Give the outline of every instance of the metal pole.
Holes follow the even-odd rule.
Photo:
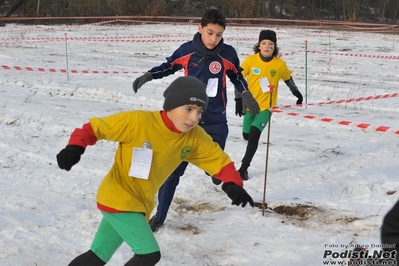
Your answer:
[[[307,80],[307,55],[308,51],[307,46],[308,42],[309,41],[305,40],[305,104],[307,109],[307,101],[308,103],[307,99],[308,93],[307,94],[308,89]]]
[[[239,49],[238,40],[239,33],[238,30],[238,26],[236,29],[236,37],[237,41],[236,45],[237,53],[238,55],[238,47]]]
[[[64,33],[65,37],[65,41],[66,53],[66,63],[67,77],[67,81],[69,81],[69,68],[68,57],[68,53],[67,38],[67,33]]]
[[[37,5],[37,17],[39,17],[40,9],[40,0],[38,0]]]
[[[269,153],[270,137],[271,122],[272,110],[272,102],[274,85],[269,85],[270,93],[270,101],[269,112],[268,131],[267,139],[266,154],[265,170],[264,187],[263,195],[262,208],[262,216],[264,216],[266,204],[266,186],[267,182],[268,162]]]

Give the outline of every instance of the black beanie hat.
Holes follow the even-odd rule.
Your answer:
[[[169,111],[175,108],[180,106],[190,104],[194,104],[204,108],[204,112],[206,108],[208,101],[208,97],[206,93],[206,84],[194,77],[190,76],[182,76],[184,77],[179,77],[172,82],[164,92],[163,95],[165,98],[163,106],[164,110]]]
[[[262,30],[259,35],[259,38],[258,43],[259,43],[263,40],[268,39],[266,40],[271,40],[276,46],[277,42],[276,33],[274,31],[270,30]]]

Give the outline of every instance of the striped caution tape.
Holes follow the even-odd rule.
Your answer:
[[[330,123],[334,123],[339,125],[348,126],[354,126],[355,128],[367,130],[365,129],[372,129],[377,132],[391,132],[395,134],[395,135],[399,135],[399,130],[392,130],[391,127],[382,125],[380,126],[372,126],[371,124],[367,123],[358,123],[346,120],[335,120],[334,118],[322,117],[318,117],[314,115],[302,115],[298,113],[294,112],[285,112],[281,109],[273,108],[273,113],[283,113],[289,116],[295,116],[302,117],[308,119],[314,120],[318,120],[322,122]]]
[[[399,93],[395,92],[395,93],[384,94],[380,94],[372,96],[359,97],[355,98],[343,99],[339,100],[323,101],[315,103],[308,103],[307,106],[324,105],[341,104],[354,102],[369,101],[374,100],[391,98],[398,97]],[[297,105],[280,105],[273,108],[280,109],[287,109],[299,106]]]
[[[63,69],[48,68],[48,69],[41,67],[36,68],[30,67],[25,67],[15,66],[11,67],[7,65],[2,65],[1,68],[5,70],[10,70],[25,71],[32,72],[39,71],[37,72],[56,73],[62,73],[83,74],[103,74],[107,75],[112,74],[132,74],[143,73],[145,72],[133,71],[120,71],[112,70],[114,71],[102,70],[77,70],[73,69],[69,70]]]
[[[83,70],[69,69],[71,70],[63,69],[47,68],[39,67],[35,68],[31,67],[25,67],[15,66],[1,65],[1,68],[5,70],[27,71],[30,72],[52,73],[60,73],[64,74],[68,73],[73,74],[97,74],[110,75],[115,74],[113,75],[126,74],[140,74],[148,72],[146,71],[130,71],[120,70],[122,71],[114,70]],[[178,71],[182,73],[182,70]]]

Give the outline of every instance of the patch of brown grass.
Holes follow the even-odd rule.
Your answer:
[[[180,227],[178,227],[176,228],[182,231],[186,231],[184,232],[189,233],[196,235],[200,233],[200,232],[199,228],[193,225],[190,224],[182,226]]]

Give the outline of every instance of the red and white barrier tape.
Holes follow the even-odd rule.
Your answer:
[[[115,70],[83,70],[69,69],[71,70],[64,69],[46,68],[40,67],[36,68],[30,67],[11,66],[5,65],[1,65],[1,68],[5,70],[11,70],[22,71],[35,72],[37,71],[43,73],[60,73],[64,74],[68,73],[73,74],[100,74],[107,75],[114,74],[112,75],[127,74],[140,74],[148,72],[146,71],[131,71],[119,70],[121,71]],[[183,72],[181,69],[179,72]]]
[[[245,28],[251,27],[254,28],[264,28],[265,23],[267,24],[268,28],[293,28],[304,29],[302,28],[324,29],[328,30],[340,28],[353,29],[358,32],[362,32],[366,31],[372,33],[395,32],[399,31],[398,25],[394,24],[386,24],[362,23],[342,21],[318,20],[300,20],[263,18],[227,18],[229,27],[235,26]],[[88,25],[94,26],[120,22],[137,23],[129,26],[144,26],[158,24],[188,25],[190,24],[197,25],[200,19],[199,17],[158,16],[154,17],[150,16],[94,16],[92,17],[0,17],[0,21],[9,21],[62,20],[75,20],[79,19],[86,20],[92,19],[104,21],[72,26],[35,27],[31,27],[27,29],[0,29],[0,33],[6,32],[49,31],[64,29],[78,29],[87,28]],[[256,21],[265,22],[261,24],[245,24],[246,21]],[[124,27],[125,25],[117,25],[118,28]],[[298,23],[304,23],[304,25],[294,25]],[[287,24],[281,24],[282,21],[283,23],[291,22]],[[271,22],[276,22],[276,24],[269,23]]]
[[[309,103],[306,105],[310,106],[321,105],[340,104],[355,102],[367,101],[380,99],[384,99],[398,97],[399,95],[399,94],[395,92],[396,93],[384,94],[385,95],[378,94],[380,95],[362,97],[345,99],[328,101],[324,101],[316,103]],[[296,105],[280,105],[282,106],[277,106],[272,108],[279,109],[287,109],[292,108],[298,106]]]
[[[291,116],[301,116],[308,119],[315,119],[319,120],[323,122],[334,123],[341,125],[354,125],[356,128],[365,129],[373,128],[375,131],[382,132],[387,132],[392,131],[394,134],[399,135],[399,130],[390,130],[390,127],[386,126],[382,126],[374,127],[367,123],[356,123],[349,121],[344,120],[340,121],[336,121],[332,118],[319,118],[313,115],[302,115],[298,113],[292,112],[285,113],[281,108],[289,108],[293,105],[283,105],[285,106],[277,107],[273,108],[273,112],[278,113],[284,113]],[[110,71],[104,70],[100,71],[96,70],[91,71],[85,70],[69,70],[63,69],[57,70],[53,68],[46,69],[40,68],[35,69],[31,67],[25,67],[24,69],[18,66],[10,67],[6,65],[2,65],[1,67],[6,70],[10,70],[13,69],[19,71],[25,70],[30,72],[37,71],[41,72],[60,73],[85,74],[102,74],[106,75],[113,74],[132,74],[143,73],[145,72],[132,71],[134,72],[124,71]],[[320,105],[327,104],[336,104],[367,100],[384,99],[394,97],[398,97],[398,93],[394,93],[390,94],[380,95],[366,97],[354,98],[344,100],[334,101],[322,102],[316,103]],[[307,105],[316,105],[315,103]]]
[[[25,71],[32,72],[36,71],[44,73],[44,72],[57,73],[62,73],[83,74],[103,74],[107,75],[112,74],[131,74],[144,73],[146,72],[132,71],[123,71],[95,70],[91,70],[93,71],[85,70],[80,70],[70,69],[72,70],[60,69],[50,68],[46,69],[42,67],[37,68],[29,67],[23,67],[15,66],[11,67],[7,65],[2,65],[1,68],[5,70],[10,70]]]
[[[382,133],[390,132],[396,134],[394,135],[399,135],[399,129],[397,130],[392,130],[391,127],[382,125],[377,127],[372,125],[368,123],[361,123],[353,122],[345,120],[339,120],[339,121],[332,118],[324,117],[318,117],[314,115],[302,115],[298,113],[294,112],[289,112],[285,113],[283,110],[279,109],[274,109],[273,107],[273,113],[283,113],[290,116],[296,116],[306,118],[306,119],[317,120],[328,123],[334,123],[339,125],[348,126],[354,126],[355,128],[367,130],[365,129],[371,129],[377,132],[384,132]]]
[[[323,54],[340,56],[359,57],[367,58],[386,59],[392,59],[397,60],[399,59],[399,55],[372,55],[353,53],[347,53],[329,52],[315,51],[307,50],[307,52],[315,54],[315,53],[319,54]]]
[[[0,21],[25,21],[29,20],[33,21],[38,20],[86,20],[90,19],[103,20],[128,20],[137,19],[141,21],[157,21],[165,19],[166,20],[178,21],[179,20],[191,21],[195,20],[199,21],[202,17],[175,16],[143,16],[139,15],[135,16],[121,16],[118,15],[114,16],[86,16],[64,17],[53,17],[49,16],[45,17],[0,17]],[[359,26],[374,28],[375,27],[384,27],[395,28],[398,26],[395,24],[371,23],[355,22],[345,21],[323,20],[300,20],[284,19],[280,19],[261,17],[256,18],[226,18],[227,21],[249,21],[272,22],[289,22],[291,25],[295,23],[303,23],[321,25],[319,24],[332,25]]]

